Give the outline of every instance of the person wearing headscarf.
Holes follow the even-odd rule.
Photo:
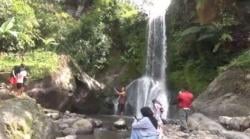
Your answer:
[[[158,126],[158,123],[152,111],[149,107],[144,107],[142,108],[141,109],[141,113],[143,117],[139,120],[137,119],[136,118],[132,124],[132,130],[130,139],[159,139],[159,131],[157,130]]]

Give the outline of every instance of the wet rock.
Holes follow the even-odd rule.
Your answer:
[[[50,109],[43,109],[44,112],[46,116],[51,118],[55,120],[59,119],[61,117],[61,113],[58,111]]]
[[[103,126],[103,122],[101,120],[95,119],[90,119],[94,127],[95,128],[99,128]]]
[[[82,134],[89,133],[93,132],[93,126],[90,120],[86,119],[81,119],[73,123],[72,127],[79,130],[76,131],[78,132],[76,133],[81,134],[84,133]]]
[[[53,123],[58,127],[58,131],[57,131],[60,136],[75,135],[81,135],[92,134],[94,130],[94,128],[101,125],[102,121],[96,119],[94,120],[90,118],[88,118],[84,115],[74,113],[70,113],[69,111],[64,113],[63,114],[60,118],[56,120],[54,119]]]
[[[75,135],[67,135],[69,136],[62,137],[58,137],[55,139],[77,139],[77,136]]]
[[[126,129],[127,127],[126,121],[123,119],[119,119],[113,123],[114,127],[117,129]]]
[[[58,125],[60,129],[70,128],[69,127],[69,125],[65,123],[59,123]]]

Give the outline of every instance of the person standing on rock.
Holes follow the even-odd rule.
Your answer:
[[[141,108],[142,119],[137,119],[135,118],[132,124],[132,128],[131,135],[130,139],[159,139],[159,131],[157,130],[158,126],[158,123],[152,111],[149,107],[145,107]]]
[[[188,132],[189,130],[187,124],[188,117],[191,111],[192,104],[193,98],[193,94],[190,92],[186,90],[182,89],[179,93],[177,97],[178,104],[179,110],[179,114],[181,122],[181,127],[180,127],[182,131]]]
[[[21,95],[24,89],[24,83],[27,77],[27,72],[24,65],[25,64],[21,64],[20,68],[20,72],[16,75],[16,81],[17,85],[16,83],[17,89],[17,94],[18,96]]]
[[[118,113],[121,117],[124,113],[125,109],[126,98],[127,94],[125,90],[125,87],[122,87],[121,90],[118,91],[116,88],[115,91],[118,96]]]
[[[13,93],[15,89],[16,83],[16,79],[17,81],[16,77],[17,75],[20,71],[20,67],[18,66],[14,66],[11,71],[10,76],[8,82],[9,80],[10,88],[10,92]]]
[[[153,99],[152,101],[153,107],[153,111],[155,116],[158,121],[159,125],[160,124],[164,123],[162,121],[162,114],[164,111],[162,104],[156,99]]]

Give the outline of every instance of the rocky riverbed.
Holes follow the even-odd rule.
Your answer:
[[[221,125],[215,121],[210,119],[202,114],[198,113],[194,113],[194,114],[190,116],[188,120],[188,124],[190,128],[190,132],[186,133],[181,131],[179,126],[177,122],[170,124],[165,125],[163,128],[164,139],[166,138],[167,139],[250,139],[250,135],[249,135],[247,130],[244,132],[233,131],[227,130]]]
[[[90,139],[110,139],[108,138],[117,139],[128,139],[130,135],[131,125],[131,120],[125,120],[124,126],[127,129],[120,130],[116,129],[114,125],[110,124],[110,127],[103,127],[103,122],[99,120],[90,118],[86,118],[85,116],[72,113],[68,113],[66,112],[63,117],[53,121],[58,124],[60,128],[59,131],[65,137],[59,137],[56,139],[79,139],[83,138]],[[207,117],[199,113],[194,113],[196,114],[191,115],[188,122],[190,128],[190,132],[184,132],[180,130],[179,121],[177,120],[169,120],[167,124],[162,127],[161,139],[250,139],[249,129],[244,131],[246,132],[242,132],[227,130],[221,125],[215,121],[210,119]],[[88,122],[84,122],[83,118],[86,120],[90,120],[92,124],[92,130],[86,130],[89,131],[94,131],[92,132],[81,132],[79,131],[84,131],[83,128],[84,126],[85,128]],[[106,116],[103,120],[110,122],[108,123],[114,123],[120,117],[110,116]],[[71,126],[77,123],[83,123],[79,127],[75,126]],[[70,123],[64,121],[75,121]],[[72,131],[70,132],[64,132],[66,131]],[[90,136],[86,136],[87,133]]]
[[[11,139],[14,137],[17,139],[21,139],[25,138],[30,139],[81,139],[128,139],[130,135],[132,117],[124,117],[125,121],[123,126],[125,129],[120,130],[116,128],[113,123],[119,119],[119,116],[100,116],[96,115],[92,116],[88,116],[81,114],[72,113],[68,111],[64,112],[60,112],[56,110],[42,108],[35,100],[26,95],[17,97],[1,89],[0,98],[0,138],[7,139]],[[199,113],[195,113],[189,117],[188,124],[191,130],[190,132],[186,133],[181,131],[179,127],[178,120],[170,120],[167,124],[162,127],[161,139],[250,139],[250,126],[249,117],[220,117],[219,121],[209,119],[209,118]]]

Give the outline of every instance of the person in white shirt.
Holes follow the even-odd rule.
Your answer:
[[[16,81],[17,85],[16,83],[17,87],[17,95],[21,95],[24,89],[24,80],[27,76],[27,70],[26,72],[25,68],[23,64],[21,64],[20,71],[16,76]]]
[[[152,101],[153,105],[153,109],[154,115],[156,118],[158,122],[158,124],[162,124],[163,123],[162,120],[162,113],[164,112],[162,104],[156,99],[153,99]]]
[[[138,120],[135,118],[134,122],[132,124],[132,128],[131,135],[130,139],[159,139],[159,131],[157,130],[158,126],[157,120],[156,119],[153,115],[153,114],[152,110],[148,107],[144,107],[141,109],[142,119]]]

